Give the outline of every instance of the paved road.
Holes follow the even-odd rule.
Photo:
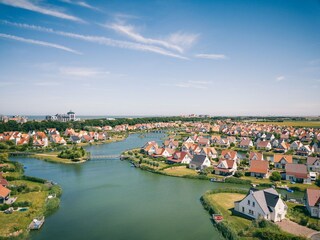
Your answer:
[[[283,220],[281,221],[283,222],[278,222],[276,223],[282,230],[295,235],[300,235],[304,237],[313,239],[314,240],[320,240],[320,233],[314,230],[298,224],[294,222],[287,219]]]

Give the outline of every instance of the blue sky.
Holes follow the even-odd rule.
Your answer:
[[[81,115],[176,115],[192,113],[218,115],[320,115],[320,2],[315,0],[299,1],[247,1],[243,0],[217,1],[195,1],[180,0],[142,1],[37,0],[0,0],[0,114],[17,114],[28,115],[64,113],[70,109]]]

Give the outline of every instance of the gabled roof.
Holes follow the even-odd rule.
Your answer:
[[[1,198],[5,198],[6,197],[10,194],[11,190],[7,189],[7,188],[2,186],[1,184],[0,187],[0,196]]]
[[[256,161],[251,161],[250,165],[249,172],[259,173],[266,174],[268,173],[269,165],[268,161],[258,160]]]
[[[316,189],[307,189],[306,194],[307,194],[308,204],[310,206],[314,206],[319,205],[320,195],[320,190]]]
[[[320,158],[314,157],[307,157],[307,164],[309,165],[313,165],[317,160],[320,161]]]
[[[285,168],[287,176],[288,175],[293,175],[297,178],[304,178],[304,179],[308,177],[308,175],[307,166],[303,164],[299,164],[289,163],[290,164],[286,164]]]
[[[253,197],[255,198],[258,204],[266,215],[273,211],[272,208],[274,208],[279,200],[280,199],[279,195],[276,190],[272,188],[268,188],[268,189],[261,190],[252,192]]]
[[[252,159],[257,160],[263,160],[263,154],[259,152],[250,152],[249,156],[249,160],[254,160]]]
[[[197,166],[201,166],[207,157],[204,155],[194,155],[190,163],[193,164],[195,164]]]
[[[281,159],[285,159],[287,163],[291,163],[293,162],[293,158],[292,155],[276,154],[274,154],[274,162],[277,163],[281,161]]]

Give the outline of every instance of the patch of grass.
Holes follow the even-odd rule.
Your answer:
[[[162,171],[164,172],[168,175],[175,176],[179,176],[181,177],[187,175],[191,175],[196,176],[199,174],[196,171],[188,168],[185,167],[187,166],[176,166],[178,167],[167,168]]]
[[[215,206],[223,216],[225,220],[227,220],[232,227],[233,228],[238,232],[245,228],[249,227],[251,225],[251,221],[247,219],[243,218],[239,216],[233,215],[234,202],[237,201],[241,200],[246,196],[245,194],[235,193],[214,193],[216,194],[211,194],[206,197],[206,201],[211,205]]]

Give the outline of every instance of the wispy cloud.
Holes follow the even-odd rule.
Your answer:
[[[39,26],[31,25],[20,23],[16,23],[5,21],[1,21],[3,23],[18,27],[28,29],[55,34],[75,39],[83,40],[84,41],[114,47],[136,50],[140,51],[151,52],[163,55],[181,59],[189,59],[181,55],[176,54],[160,47],[143,44],[125,41],[122,41],[109,38],[100,36],[83,35],[74,33],[59,31],[54,30],[50,28],[47,28]]]
[[[277,79],[275,80],[279,82],[284,80],[287,78],[285,76],[281,75],[282,76],[278,76],[275,78]]]
[[[189,48],[194,44],[195,44],[199,37],[199,34],[195,34],[185,33],[180,31],[172,34],[168,37],[168,40],[170,43],[178,45],[184,48]]]
[[[47,6],[41,6],[29,0],[0,0],[0,3],[14,7],[20,8],[40,13],[45,15],[49,15],[55,17],[67,20],[75,21],[84,23],[85,21],[77,17],[60,11],[51,7]]]
[[[63,2],[71,4],[80,6],[86,8],[97,11],[101,11],[100,9],[91,5],[84,1],[80,1],[64,0],[60,0]]]
[[[222,60],[227,59],[226,55],[222,54],[196,54],[195,57],[200,58],[207,59],[218,60]]]
[[[102,69],[94,68],[89,68],[71,67],[61,67],[59,70],[62,75],[70,76],[75,77],[81,77],[79,78],[88,77],[101,77],[110,74],[110,72],[101,70]]]
[[[212,82],[206,81],[194,81],[191,80],[189,81],[180,82],[176,83],[164,84],[162,85],[169,86],[170,86],[182,88],[186,88],[201,89],[208,89],[208,88],[211,83]]]
[[[181,53],[185,52],[185,49],[190,47],[197,41],[199,34],[190,34],[179,32],[171,34],[168,38],[164,39],[149,38],[144,36],[133,26],[125,23],[125,20],[121,19],[119,21],[116,17],[117,22],[109,24],[102,24],[103,27],[114,30],[114,31],[127,37],[139,43],[160,46]]]
[[[83,54],[79,52],[70,48],[66,47],[62,45],[51,43],[48,42],[31,39],[24,38],[13,35],[11,35],[0,33],[0,38],[3,38],[18,41],[41,46],[53,48],[69,52],[76,54]]]

